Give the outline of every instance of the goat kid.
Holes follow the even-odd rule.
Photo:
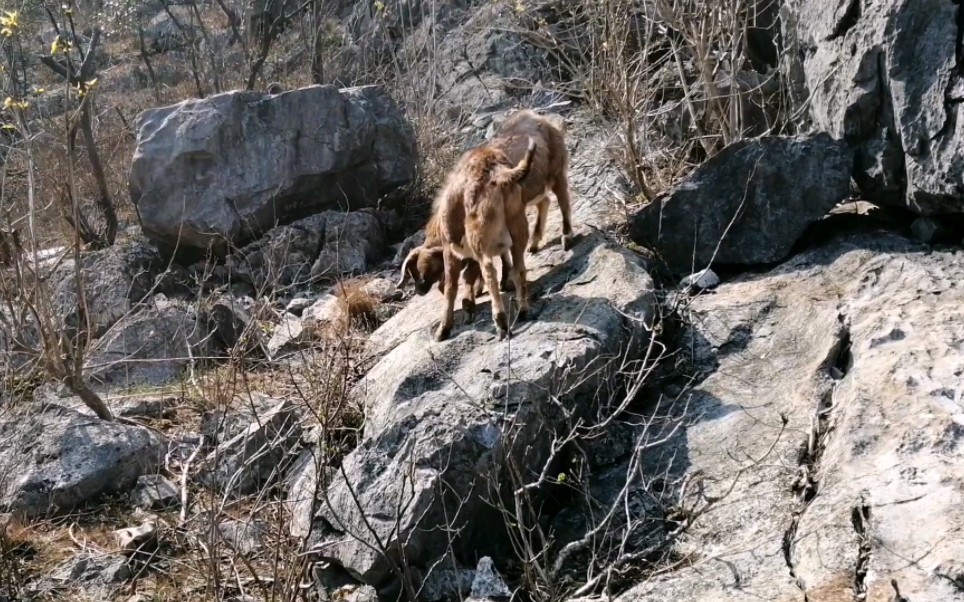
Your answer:
[[[439,215],[444,267],[443,286],[445,301],[443,316],[435,337],[438,342],[450,337],[454,320],[453,316],[458,280],[467,260],[473,260],[479,264],[492,300],[493,318],[501,340],[510,335],[508,318],[496,276],[494,258],[508,254],[512,257],[510,270],[519,307],[518,319],[526,320],[529,309],[526,278],[525,255],[529,232],[520,182],[529,173],[536,148],[536,139],[528,139],[525,155],[514,165],[502,150],[491,146],[478,147],[466,152],[457,164],[437,205]],[[503,271],[508,267],[504,261]]]
[[[563,220],[562,247],[568,251],[572,243],[571,205],[568,182],[569,154],[564,142],[565,121],[540,115],[530,110],[522,110],[512,115],[499,129],[487,146],[501,150],[511,162],[521,160],[527,149],[528,139],[536,140],[536,151],[531,161],[529,173],[520,181],[525,206],[537,206],[537,218],[530,237],[529,253],[538,252],[544,234],[549,205],[548,192],[552,192],[558,202]],[[434,201],[432,217],[426,227],[426,237],[423,244],[411,250],[402,265],[402,276],[397,286],[402,287],[411,279],[415,282],[415,290],[420,295],[426,294],[436,282],[443,291],[444,262],[440,234],[438,204],[454,181],[450,179]],[[481,268],[471,260],[467,260],[463,277],[463,307],[471,317],[474,313],[475,297],[481,293]],[[510,259],[507,253],[502,255],[501,291],[511,291]]]

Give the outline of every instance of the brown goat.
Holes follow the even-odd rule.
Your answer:
[[[447,193],[447,186],[455,184],[455,170],[449,180],[434,201],[432,214],[425,228],[425,237],[423,244],[411,250],[402,264],[400,279],[396,286],[402,288],[411,280],[414,284],[414,291],[422,297],[429,292],[434,284],[437,284],[439,291],[444,294],[444,258],[441,215],[439,209],[441,201]],[[462,283],[463,283],[462,308],[473,319],[475,308],[475,298],[482,293],[483,277],[481,267],[476,260],[468,258],[463,260]],[[500,286],[503,291],[510,289],[510,279],[509,268],[511,264],[509,253],[505,252],[502,256],[502,278]]]
[[[547,193],[551,191],[557,200],[562,217],[562,234],[561,243],[564,250],[568,250],[572,242],[571,205],[568,181],[569,157],[564,138],[565,123],[560,119],[540,115],[531,110],[522,110],[513,114],[503,123],[487,146],[500,150],[512,161],[519,161],[526,152],[528,140],[535,140],[537,148],[528,175],[521,181],[523,202],[528,206],[536,205],[538,210],[537,219],[530,238],[529,253],[538,253],[544,234],[549,202]]]
[[[479,263],[492,300],[493,316],[501,340],[510,334],[508,319],[496,276],[494,258],[503,256],[507,253],[511,255],[511,273],[519,306],[518,319],[525,320],[529,310],[526,278],[525,251],[529,235],[521,184],[531,168],[537,141],[530,139],[523,157],[515,164],[499,149],[487,145],[467,151],[453,169],[436,203],[443,254],[443,290],[445,298],[444,313],[436,334],[436,340],[441,341],[449,337],[454,321],[453,316],[458,280],[468,259]]]
[[[511,116],[499,129],[487,146],[502,150],[510,161],[520,161],[526,150],[528,138],[536,140],[536,149],[529,172],[522,181],[524,204],[537,206],[537,219],[530,239],[529,252],[537,252],[544,234],[549,202],[546,192],[552,191],[559,204],[563,219],[562,247],[567,250],[571,242],[571,205],[568,186],[568,171],[569,155],[564,141],[565,121],[542,116],[530,110],[522,110]],[[415,283],[415,290],[420,295],[426,294],[436,282],[442,292],[444,268],[438,217],[439,194],[435,201],[432,217],[426,227],[426,236],[423,244],[411,250],[402,265],[402,274],[398,286],[402,288],[411,278]],[[481,268],[468,259],[463,276],[465,291],[463,295],[463,309],[472,315],[475,296],[481,293]],[[501,290],[510,291],[510,259],[507,253],[502,256]]]

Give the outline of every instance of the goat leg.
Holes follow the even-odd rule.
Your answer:
[[[563,250],[570,250],[573,243],[572,213],[569,186],[566,178],[558,178],[554,183],[552,189],[558,203],[562,217],[562,233],[561,242]]]
[[[516,301],[519,307],[517,317],[518,321],[524,321],[528,319],[529,315],[529,304],[527,280],[527,271],[525,261],[525,249],[526,247],[524,237],[528,232],[527,228],[528,224],[523,221],[521,231],[513,233],[524,238],[515,242],[511,248],[512,258],[512,267],[511,274],[514,281]]]
[[[443,254],[445,268],[443,276],[444,284],[444,295],[445,305],[442,320],[436,332],[435,339],[440,342],[446,340],[450,336],[454,321],[454,305],[458,290],[458,281],[462,266],[462,260],[456,257],[452,252],[450,248],[446,245]]]
[[[462,275],[463,285],[462,308],[466,314],[470,323],[475,320],[476,297],[481,287],[482,279],[482,273],[478,262],[471,260],[465,260]]]
[[[533,254],[538,252],[543,238],[548,214],[549,202],[548,196],[543,194],[536,203],[537,211],[537,215],[530,240],[528,251]]]
[[[500,341],[510,336],[508,320],[501,292],[499,290],[494,263],[492,257],[484,257],[482,268],[485,277],[486,285],[489,289],[492,303],[494,321],[498,331]]]
[[[515,289],[511,272],[512,268],[512,263],[509,252],[504,252],[501,256],[501,275],[500,290],[504,292],[513,292]]]

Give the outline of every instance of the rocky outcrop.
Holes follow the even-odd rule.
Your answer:
[[[410,182],[416,173],[414,132],[393,100],[380,87],[370,86],[340,90],[332,86],[312,86],[275,95],[249,91],[235,91],[142,112],[136,119],[137,144],[129,176],[130,194],[145,234],[168,249],[211,249],[222,255],[233,245],[245,244],[276,223],[287,223],[325,209],[353,209],[373,205],[379,198]]]
[[[688,425],[684,433],[651,454],[651,471],[667,470],[688,484],[680,504],[691,522],[673,551],[688,562],[627,592],[619,600],[675,601],[778,600],[895,600],[892,582],[908,600],[960,600],[964,544],[956,535],[964,525],[959,503],[962,475],[959,459],[964,447],[964,410],[961,387],[964,291],[960,286],[964,273],[958,252],[922,253],[923,247],[905,239],[881,233],[853,235],[791,259],[768,274],[745,277],[721,285],[714,293],[691,299],[685,316],[690,324],[684,343],[692,358],[697,385],[683,394]],[[674,413],[666,403],[654,415]]]
[[[72,259],[68,256],[55,270],[51,278],[54,283],[55,308],[70,333],[82,326],[90,329],[90,336],[100,337],[119,320],[129,314],[142,301],[156,289],[155,277],[162,269],[163,265],[156,249],[142,239],[134,238],[120,242],[109,248],[84,254],[81,259],[81,267],[79,278]],[[78,279],[83,289],[84,312],[78,309]]]
[[[191,307],[165,301],[157,305],[126,317],[95,343],[86,363],[90,381],[97,389],[127,389],[168,384],[182,375],[183,371],[200,358],[207,357],[210,339],[202,321]]]
[[[416,298],[372,335],[371,344],[386,353],[355,388],[366,407],[365,435],[319,501],[320,525],[315,534],[320,553],[366,583],[379,587],[389,578],[392,559],[402,553],[412,565],[424,571],[453,546],[468,566],[494,542],[491,523],[485,520],[486,500],[498,492],[489,489],[510,462],[537,474],[549,455],[555,430],[567,428],[567,419],[590,410],[592,395],[586,396],[612,375],[613,363],[625,352],[632,354],[645,347],[654,311],[653,282],[640,258],[595,234],[584,237],[569,253],[554,244],[530,259],[530,278],[535,299],[532,323],[517,326],[510,343],[499,343],[485,312],[479,311],[474,323],[457,325],[451,341],[434,345],[430,333],[440,314],[441,300],[436,294]],[[449,530],[438,526],[448,525],[462,534],[456,543],[449,541]],[[377,550],[383,545],[388,557]]]
[[[657,250],[673,272],[686,274],[715,264],[748,265],[772,263],[784,259],[806,227],[825,215],[849,194],[852,157],[845,143],[832,139],[827,133],[809,137],[766,137],[736,142],[708,160],[666,196],[643,207],[633,218],[631,230],[634,241]]]
[[[816,128],[847,139],[857,150],[855,177],[865,197],[875,202],[906,206],[924,215],[964,211],[960,174],[964,169],[964,133],[962,119],[961,25],[960,8],[957,3],[904,0],[861,1],[809,0],[788,4],[783,8],[784,31],[798,60],[795,75],[805,83],[810,116]]]
[[[374,212],[367,211],[347,212],[326,211],[271,230],[262,238],[245,246],[228,256],[225,263],[227,272],[232,281],[250,283],[257,293],[281,291],[287,288],[298,290],[318,282],[330,282],[347,275],[359,274],[371,267],[384,249],[384,229]]]
[[[52,405],[35,414],[25,416],[9,415],[0,421],[0,472],[3,476],[0,503],[8,511],[29,517],[66,512],[103,494],[123,492],[133,487],[139,476],[155,472],[163,457],[164,445],[155,433],[145,428],[106,422],[60,406]]]
[[[199,35],[199,24],[197,16],[192,7],[186,6],[171,6],[155,15],[149,22],[143,32],[146,49],[152,54],[159,54],[182,49],[192,42],[195,37]]]
[[[290,456],[292,449],[297,445],[302,430],[297,409],[290,401],[276,401],[238,434],[221,442],[203,461],[201,471],[201,481],[208,486],[230,495],[242,495],[256,492],[258,488],[279,481],[295,458]]]

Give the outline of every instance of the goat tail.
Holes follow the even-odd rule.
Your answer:
[[[536,140],[529,136],[527,149],[525,154],[521,161],[513,168],[508,171],[507,175],[507,179],[512,182],[519,182],[527,176],[530,170],[532,161],[536,147]]]

